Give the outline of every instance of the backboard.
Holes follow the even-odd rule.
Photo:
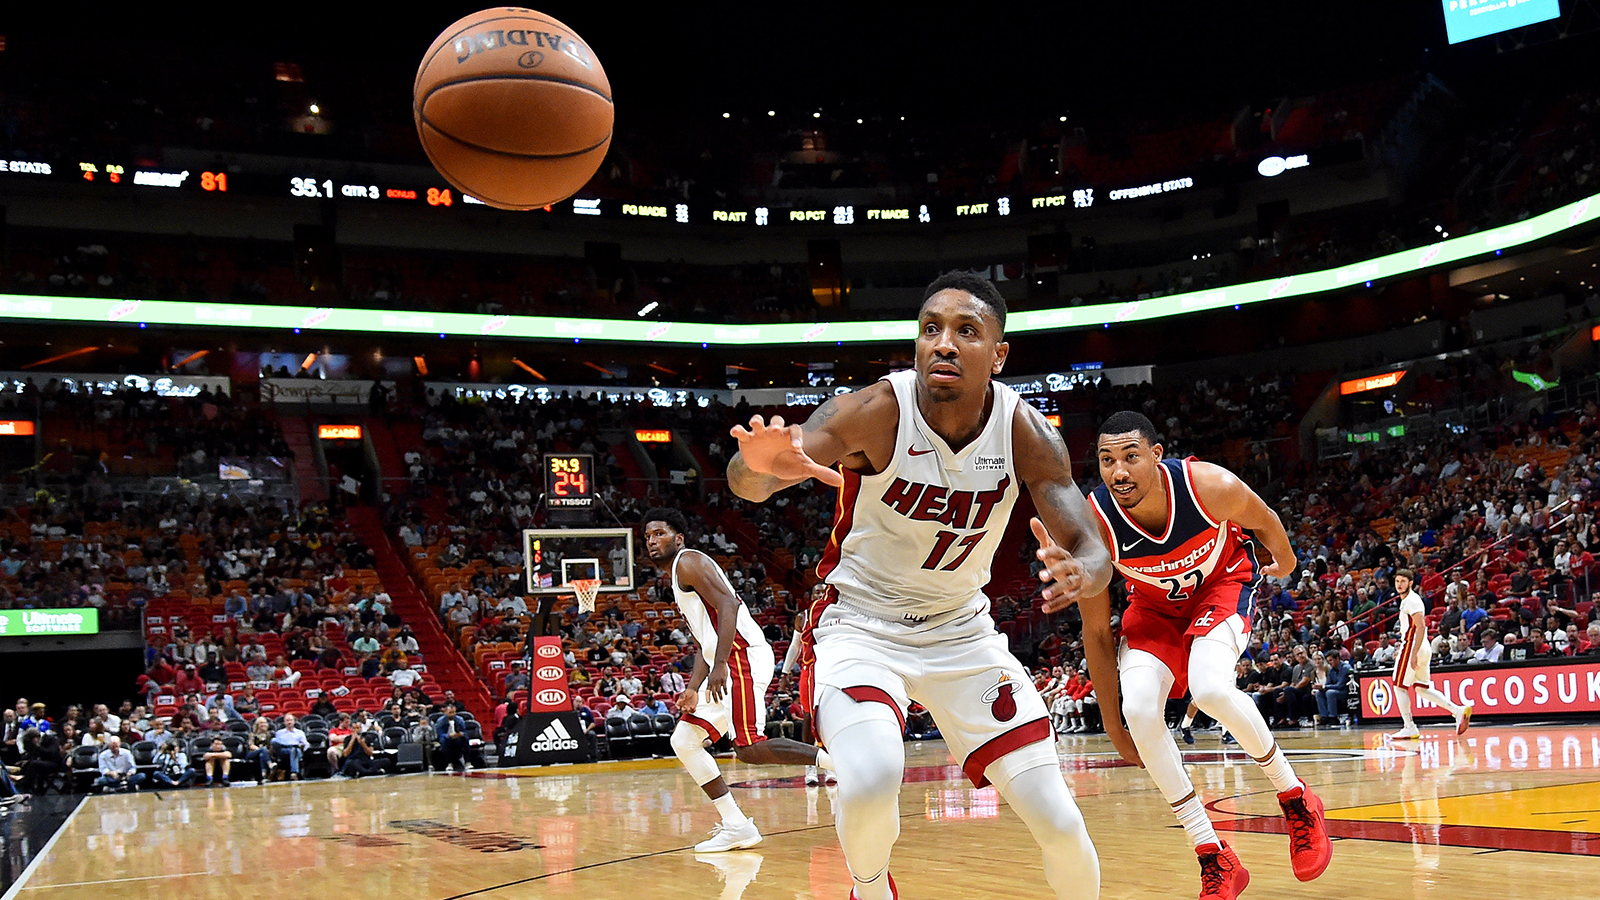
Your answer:
[[[523,531],[525,568],[528,594],[572,594],[566,585],[577,578],[599,578],[601,592],[629,592],[635,590],[634,570],[633,530],[626,528],[604,529],[528,529]]]

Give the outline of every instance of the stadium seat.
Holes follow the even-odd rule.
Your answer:
[[[605,723],[605,734],[612,759],[631,758],[634,754],[635,747],[631,730],[628,723],[620,719],[612,719],[608,718]]]

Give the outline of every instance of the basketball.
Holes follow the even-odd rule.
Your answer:
[[[456,21],[433,41],[419,67],[414,86],[413,113],[421,144],[437,171],[458,190],[499,209],[532,209],[564,200],[580,189],[598,168],[611,142],[614,114],[610,84],[599,61],[584,40],[557,19],[530,9],[499,7],[478,12]]]

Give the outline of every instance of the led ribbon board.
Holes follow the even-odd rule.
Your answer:
[[[864,344],[914,340],[917,326],[912,320],[734,325],[682,322],[375,310],[0,294],[0,318],[86,325],[115,323],[199,327],[254,328],[306,331],[574,341],[591,340],[643,344],[697,344],[731,346],[839,343]],[[1041,332],[1159,320],[1187,314],[1323,293],[1377,280],[1394,278],[1548,238],[1600,218],[1600,195],[1595,195],[1524,221],[1339,267],[1232,286],[1125,302],[1012,313],[1007,333]]]
[[[11,637],[21,637],[43,635],[86,635],[99,633],[98,610],[94,607],[61,609],[29,609],[0,611],[0,636]]]

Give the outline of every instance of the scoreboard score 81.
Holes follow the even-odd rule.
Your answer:
[[[591,511],[595,504],[595,495],[593,477],[593,457],[589,454],[565,453],[553,453],[544,455],[546,505],[553,510]]]

